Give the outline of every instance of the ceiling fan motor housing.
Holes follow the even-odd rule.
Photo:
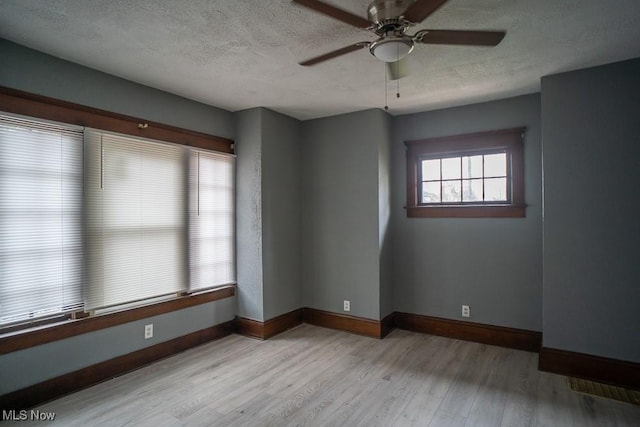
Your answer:
[[[405,35],[405,31],[410,24],[401,17],[409,6],[414,3],[414,0],[376,0],[369,5],[368,12],[368,17],[371,22],[375,23],[375,27],[373,30],[380,38],[369,45],[370,53],[376,57],[386,62],[396,62],[408,55],[414,48],[414,43],[411,37]]]
[[[414,2],[414,0],[375,0],[368,6],[368,17],[370,21],[376,24],[377,28],[377,32],[381,30],[385,33],[391,30],[397,30],[406,26],[406,22],[402,22],[399,18]]]

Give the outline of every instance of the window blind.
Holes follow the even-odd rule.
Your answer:
[[[0,325],[83,309],[87,311],[113,307],[126,307],[185,291],[197,291],[235,282],[235,156],[96,130],[67,127],[6,115],[0,118]]]
[[[231,156],[198,150],[190,150],[190,206],[189,225],[190,291],[196,291],[206,288],[235,282],[235,202],[234,193],[235,157]]]
[[[82,131],[73,127],[34,121],[0,114],[0,325],[77,310],[82,307],[82,173]]]
[[[134,302],[186,290],[186,255],[187,157],[183,147],[116,135],[104,132],[85,130],[85,202],[88,266],[88,291],[86,297],[86,309],[90,310]]]

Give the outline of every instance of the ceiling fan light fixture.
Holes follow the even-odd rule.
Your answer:
[[[414,48],[414,42],[410,37],[402,36],[397,36],[395,37],[384,37],[372,42],[369,48],[372,55],[385,62],[395,62],[401,60],[412,52]]]

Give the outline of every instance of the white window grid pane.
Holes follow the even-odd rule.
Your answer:
[[[443,158],[441,161],[441,167],[442,171],[441,178],[442,180],[459,179],[461,178],[461,157],[452,157],[450,158]]]
[[[506,152],[496,152],[449,157],[421,159],[419,163],[419,183],[421,204],[454,204],[503,203],[509,201],[509,195],[508,156]],[[505,185],[497,186],[496,181],[491,181],[491,189],[485,190],[486,180],[500,178],[499,182]],[[487,171],[495,175],[486,175]],[[439,178],[436,172],[440,173]]]

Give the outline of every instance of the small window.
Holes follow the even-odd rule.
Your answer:
[[[407,216],[413,217],[525,217],[523,170],[523,142],[524,128],[503,130],[407,142]]]
[[[509,176],[506,171],[510,170],[509,157],[505,150],[498,152],[483,152],[451,157],[426,157],[421,159],[419,171],[420,175],[419,184],[420,205],[465,204],[484,204],[509,203],[511,197]]]

